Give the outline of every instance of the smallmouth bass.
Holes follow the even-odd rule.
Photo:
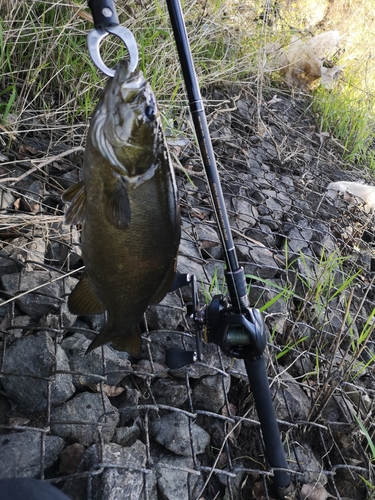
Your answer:
[[[140,71],[130,72],[127,61],[119,61],[114,78],[109,81],[93,114],[88,133],[84,157],[82,181],[68,189],[63,195],[63,200],[71,203],[65,214],[65,224],[83,223],[82,234],[82,254],[86,270],[68,300],[69,310],[75,314],[98,314],[107,311],[107,322],[89,347],[88,352],[106,343],[111,343],[114,348],[125,351],[136,357],[141,353],[141,332],[139,324],[148,305],[158,303],[166,294],[174,279],[180,235],[180,218],[176,184],[173,169],[164,137],[155,97],[149,84]]]

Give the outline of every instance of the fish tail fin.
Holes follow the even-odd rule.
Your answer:
[[[103,345],[111,342],[112,347],[120,351],[125,351],[134,357],[140,357],[142,344],[141,333],[139,324],[132,328],[115,328],[110,324],[106,324],[100,331],[99,333],[87,349],[86,354]]]

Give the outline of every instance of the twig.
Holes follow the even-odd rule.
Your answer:
[[[0,303],[1,307],[9,303],[18,299],[23,296],[35,291],[41,288],[59,280],[71,275],[81,270],[83,270],[85,266],[82,266],[79,268],[71,271],[53,279],[41,285],[39,285],[16,296],[12,298]]]
[[[13,185],[38,170],[40,170],[45,166],[70,154],[76,152],[85,150],[82,146],[78,146],[66,151],[59,154],[40,161],[38,165],[36,165],[29,170],[25,172],[17,178],[11,177],[0,179],[0,183],[2,183],[10,181],[10,185]],[[37,160],[28,160],[33,164]]]

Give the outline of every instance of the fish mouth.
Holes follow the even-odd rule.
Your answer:
[[[131,102],[138,93],[143,90],[147,82],[143,76],[142,72],[138,70],[131,72],[129,68],[129,60],[121,60],[116,66],[116,71],[114,79],[115,81],[115,85],[119,85],[122,98],[124,102]]]

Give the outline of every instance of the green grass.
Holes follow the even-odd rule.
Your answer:
[[[361,82],[355,81],[354,77],[349,81],[340,81],[332,91],[321,87],[315,92],[313,107],[318,119],[318,125],[323,133],[327,131],[334,137],[338,139],[342,145],[344,159],[348,161],[367,165],[370,169],[375,170],[375,152],[374,148],[375,134],[375,94],[364,90],[359,86]]]
[[[89,119],[105,80],[90,59],[86,46],[87,32],[94,27],[87,17],[89,11],[84,0],[37,2],[8,1],[0,7],[0,107],[1,123],[6,124],[9,114],[18,116],[25,111],[45,113],[56,122],[72,123]],[[276,6],[257,0],[247,4],[218,0],[208,2],[182,2],[189,39],[201,87],[215,83],[241,83],[258,82],[260,95],[275,77],[266,69],[262,47],[274,40],[286,45],[293,35],[306,36],[312,31],[307,25],[307,21],[316,15],[311,3],[305,0],[299,4],[281,1]],[[320,87],[314,94],[313,107],[321,132],[329,132],[334,139],[340,141],[345,159],[375,168],[374,136],[375,132],[374,100],[375,62],[372,54],[371,9],[363,0],[337,14],[344,30],[357,19],[365,19],[351,30],[351,42],[335,63],[344,65],[343,74],[335,88],[328,90]],[[132,31],[139,47],[140,67],[151,83],[161,106],[172,117],[178,114],[178,109],[186,106],[186,95],[166,5],[162,0],[151,2],[116,4],[120,22]],[[102,45],[102,56],[108,66],[112,66],[127,53],[117,37],[108,37]],[[345,8],[339,0],[336,9]],[[327,29],[337,28],[330,24]]]
[[[78,5],[82,6],[87,16],[89,12],[85,2],[72,1],[36,2],[27,3],[19,0],[4,5],[0,27],[0,88],[2,121],[6,121],[9,111],[19,114],[25,111],[42,110],[50,114],[54,109],[54,119],[72,123],[77,120],[86,120],[90,117],[101,90],[105,83],[105,78],[92,63],[86,47],[86,36],[94,25],[79,14]],[[160,103],[166,105],[175,104],[186,105],[182,76],[165,2],[156,1],[145,5],[135,3],[127,7],[117,4],[117,10],[121,23],[132,31],[137,41],[140,57],[140,68],[149,80]],[[224,3],[218,3],[210,12],[208,18],[205,8],[199,4],[183,6],[191,47],[202,86],[220,80],[234,80],[249,67],[244,61],[239,63],[240,45],[228,31],[223,35],[221,16]],[[113,67],[118,60],[126,56],[126,49],[116,37],[107,37],[101,45],[101,55],[107,66]]]

